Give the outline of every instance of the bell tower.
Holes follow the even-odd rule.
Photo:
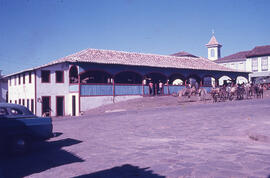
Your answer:
[[[221,53],[220,49],[222,46],[223,45],[219,44],[214,35],[214,31],[212,34],[212,36],[210,40],[206,46],[208,49],[208,59],[213,61],[219,59],[221,57]]]

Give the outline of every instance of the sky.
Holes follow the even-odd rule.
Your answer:
[[[255,46],[270,45],[270,15],[269,11],[270,7],[270,0],[0,0],[0,71],[5,75],[45,64],[55,60],[88,48],[117,50],[122,51],[169,55],[181,51],[185,51],[198,56],[207,57],[207,49],[205,45],[209,42],[213,30],[215,36],[219,43],[223,45],[221,49],[221,56],[223,57],[240,51],[253,49]]]

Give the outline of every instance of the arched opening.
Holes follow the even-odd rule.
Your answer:
[[[115,81],[115,83],[130,84],[142,84],[142,76],[139,74],[135,72],[129,71],[123,71],[125,72],[121,72],[115,75],[114,79]]]
[[[167,76],[161,73],[150,73],[146,75],[147,83],[149,85],[150,91],[150,95],[152,95],[163,94],[164,92],[164,84],[168,83],[167,82]]]
[[[248,83],[248,79],[242,76],[238,76],[236,80],[236,83],[239,84]]]
[[[76,66],[72,66],[69,71],[69,82],[72,83],[78,83],[79,82],[78,77],[78,70]]]
[[[232,84],[230,83],[235,83],[235,81],[233,81],[230,77],[226,76],[223,76],[218,79],[218,83],[220,86],[225,85]]]
[[[174,81],[173,79],[172,85],[184,85],[184,81],[181,79],[175,79]]]
[[[148,81],[152,81],[154,83],[159,83],[161,80],[162,83],[166,83],[167,81],[167,76],[161,73],[150,73],[146,75],[146,76],[148,80]]]
[[[111,75],[108,73],[104,71],[98,71],[94,70],[92,71],[88,71],[81,74],[80,75],[80,82],[83,83],[111,83],[111,81],[112,75]]]
[[[191,75],[188,77],[187,78],[186,84],[187,83],[188,85],[189,83],[192,88],[193,86],[197,88],[201,85],[201,78],[199,76],[195,75]]]
[[[180,74],[176,73],[178,74],[174,74],[169,77],[169,84],[172,85],[184,85],[185,83],[185,77]]]
[[[214,77],[210,75],[207,75],[203,77],[202,80],[202,85],[205,87],[212,87],[216,86],[216,81]]]

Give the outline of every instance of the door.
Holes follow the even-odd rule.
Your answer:
[[[72,96],[72,116],[76,116],[76,96]]]
[[[56,116],[63,116],[64,114],[64,96],[57,96],[56,99]]]
[[[50,104],[51,104],[50,100],[50,96],[43,96],[42,99],[42,116],[50,116],[51,114],[51,108]]]

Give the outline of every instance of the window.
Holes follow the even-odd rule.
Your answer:
[[[27,99],[27,107],[29,110],[29,99]]]
[[[252,61],[252,71],[254,72],[258,71],[258,59],[257,58],[253,58]]]
[[[29,83],[33,82],[32,81],[32,74],[33,73],[29,72]]]
[[[64,83],[64,75],[63,71],[57,71],[55,72],[56,76],[56,83]]]
[[[12,81],[10,80],[13,78],[9,77],[9,81],[7,82],[9,82],[9,86],[11,86]]]
[[[21,99],[19,99],[19,103],[21,106]]]
[[[42,83],[50,83],[50,71],[46,70],[42,70],[41,73],[41,77]]]
[[[23,74],[23,84],[25,84],[25,74]]]
[[[31,99],[31,112],[34,113],[34,99]]]
[[[211,49],[211,57],[215,57],[215,50],[213,49]]]
[[[25,101],[26,100],[22,99],[22,105],[25,106]]]
[[[17,76],[14,76],[14,84],[16,87],[16,84]]]
[[[17,100],[15,100],[15,104],[17,104]]]
[[[267,71],[268,69],[268,57],[262,57],[261,60],[261,65],[262,71]]]
[[[19,82],[19,86],[21,83],[20,73],[18,76]]]

